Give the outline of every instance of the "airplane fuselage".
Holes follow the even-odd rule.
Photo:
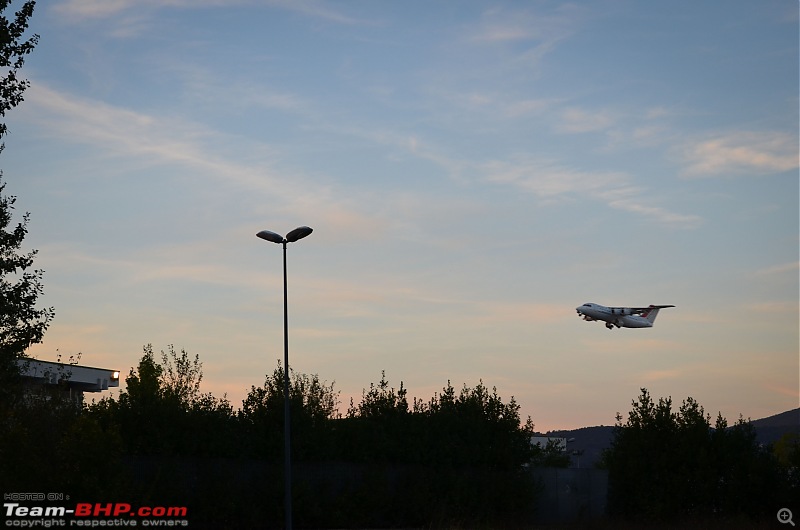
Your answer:
[[[666,306],[653,306],[636,308],[626,307],[609,307],[593,303],[586,303],[576,308],[577,313],[582,316],[584,320],[591,321],[597,320],[605,322],[606,327],[610,329],[614,327],[641,328],[649,328],[653,326],[654,321],[659,309],[667,307],[675,307],[670,305]]]

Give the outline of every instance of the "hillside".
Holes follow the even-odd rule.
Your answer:
[[[764,443],[772,443],[776,441],[787,432],[792,432],[800,434],[800,408],[761,419],[752,421],[752,423],[756,429],[759,442]]]
[[[547,432],[547,436],[556,437],[562,437],[573,441],[568,441],[567,449],[572,455],[572,467],[592,467],[600,460],[603,450],[610,446],[613,436],[614,426],[596,426],[594,427],[586,427],[572,430]]]
[[[592,467],[599,461],[603,450],[609,447],[613,438],[614,426],[596,426],[569,430],[549,431],[546,436],[574,439],[568,443],[567,447],[569,452],[573,454],[572,461],[572,467]],[[794,432],[800,434],[800,408],[750,422],[755,426],[758,443],[766,444],[775,442],[787,432]]]

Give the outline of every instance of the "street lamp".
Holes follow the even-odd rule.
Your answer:
[[[284,329],[284,422],[285,444],[284,456],[285,480],[285,526],[287,530],[292,529],[291,483],[290,423],[289,373],[288,344],[288,319],[287,286],[286,247],[288,242],[296,242],[312,233],[312,228],[305,226],[301,226],[289,232],[285,237],[264,229],[256,234],[261,239],[283,245]]]

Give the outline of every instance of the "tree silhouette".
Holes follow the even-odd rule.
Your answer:
[[[28,212],[15,226],[12,220],[16,196],[5,195],[5,185],[0,171],[0,408],[15,392],[14,385],[18,381],[19,371],[16,361],[24,356],[24,352],[30,345],[41,342],[43,335],[54,315],[53,308],[36,309],[37,300],[42,291],[42,270],[31,270],[36,252],[20,253],[21,246],[27,234]],[[23,93],[30,83],[18,77],[18,70],[23,66],[26,55],[30,53],[38,42],[38,34],[25,39],[24,35],[35,5],[35,1],[27,1],[11,20],[4,14],[11,0],[0,0],[0,72],[0,117],[4,118],[7,111],[17,106],[23,99]],[[0,139],[7,133],[6,123],[0,123]],[[0,142],[0,152],[4,148]]]
[[[30,85],[29,81],[18,77],[18,72],[24,64],[25,56],[32,52],[39,40],[39,36],[35,34],[24,40],[24,36],[35,7],[35,0],[29,0],[25,2],[20,10],[14,14],[13,20],[6,17],[4,13],[10,4],[12,0],[0,0],[0,30],[0,70],[5,73],[0,79],[0,117],[5,117],[6,112],[16,106],[23,101],[23,93]],[[0,123],[0,139],[6,134],[7,130],[5,123]]]
[[[691,397],[684,400],[677,411],[672,411],[672,398],[660,398],[657,404],[644,388],[624,423],[619,413],[611,447],[603,457],[609,472],[608,508],[611,515],[651,520],[697,519],[763,515],[763,508],[787,491],[775,458],[757,443],[753,425],[741,418],[731,428],[720,414],[713,428],[702,407]]]
[[[334,383],[328,384],[315,375],[299,374],[290,368],[290,386],[289,390],[293,439],[293,456],[297,459],[317,459],[330,452],[330,445],[326,438],[331,426],[328,422],[337,416],[338,394],[334,389]],[[278,461],[283,456],[284,400],[283,386],[284,370],[280,363],[273,373],[266,376],[264,385],[260,387],[253,386],[243,402],[239,417],[244,426],[251,444],[249,450],[254,454]]]

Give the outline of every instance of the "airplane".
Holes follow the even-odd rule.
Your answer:
[[[631,328],[647,328],[652,327],[660,309],[674,307],[674,305],[651,305],[647,307],[607,307],[599,304],[591,303],[586,303],[576,308],[578,315],[582,316],[584,320],[589,321],[601,320],[605,322],[605,326],[609,329],[624,327]]]

